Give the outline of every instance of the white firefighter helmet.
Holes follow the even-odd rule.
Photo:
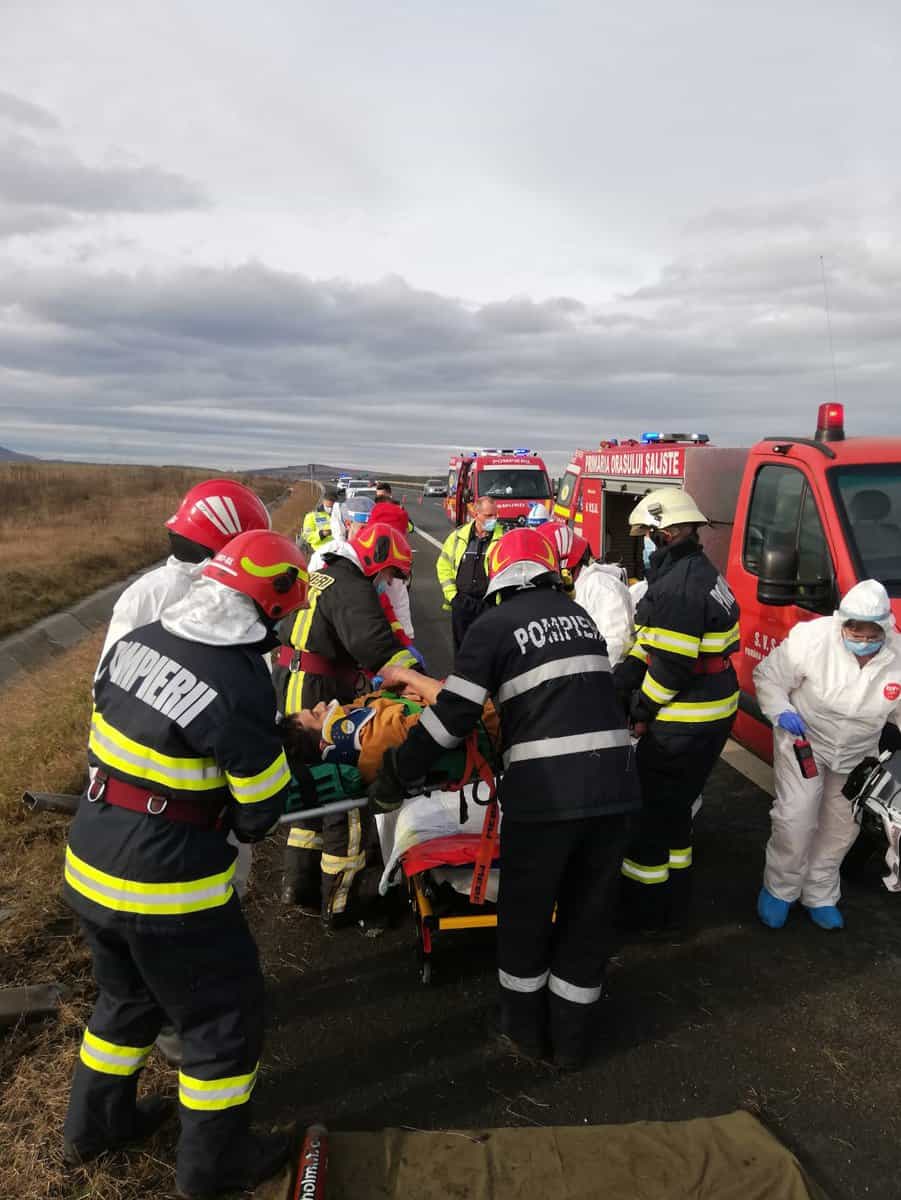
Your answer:
[[[653,529],[665,529],[675,525],[688,524],[706,525],[708,520],[698,507],[691,495],[681,488],[673,487],[663,487],[651,491],[644,496],[629,515],[630,532],[631,536],[639,536]]]

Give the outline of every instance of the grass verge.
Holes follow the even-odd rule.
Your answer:
[[[0,465],[0,538],[0,637],[10,634],[163,557],[167,551],[164,524],[190,486],[210,476],[210,472],[184,468],[95,466],[70,464],[12,463]],[[268,504],[286,491],[287,483],[277,478],[248,476],[243,478]]]
[[[22,1023],[0,1035],[0,1196],[28,1200],[136,1200],[149,1196],[162,1200],[174,1197],[174,1126],[162,1132],[147,1148],[104,1160],[102,1164],[67,1173],[61,1160],[61,1129],[82,1031],[94,999],[89,956],[77,931],[75,920],[61,900],[62,863],[68,819],[54,814],[32,815],[19,802],[24,788],[58,792],[78,792],[86,771],[85,747],[91,706],[90,685],[104,633],[100,632],[54,660],[52,669],[19,677],[0,691],[0,914],[0,957],[3,987],[60,981],[69,991],[57,1017],[35,1024]],[[317,493],[309,484],[298,484],[272,517],[279,532],[295,533]],[[142,1089],[175,1096],[176,1074],[154,1054],[143,1077]]]

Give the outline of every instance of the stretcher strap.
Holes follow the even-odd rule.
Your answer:
[[[474,867],[470,892],[470,902],[475,905],[483,905],[492,862],[496,854],[498,839],[499,814],[497,801],[493,798],[486,808],[478,853]]]
[[[479,750],[478,727],[468,735],[465,742],[465,758],[463,771],[460,780],[445,784],[446,790],[462,792],[465,786],[475,779],[476,785],[473,796],[476,803],[482,803],[478,798],[478,782],[484,782],[488,789],[488,797],[484,804],[489,805],[494,801],[497,789],[495,776],[490,764]]]

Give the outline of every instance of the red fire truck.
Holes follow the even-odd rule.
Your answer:
[[[463,451],[450,459],[445,507],[449,521],[459,526],[471,518],[467,507],[478,499],[489,497],[496,501],[498,518],[502,524],[509,526],[523,523],[530,508],[539,502],[551,509],[552,491],[544,461],[537,452],[529,449],[480,449],[472,451]]]
[[[863,578],[879,578],[889,592],[896,617],[901,621],[901,437],[845,438],[843,405],[821,404],[814,437],[767,437],[748,450],[712,446],[705,435],[645,434],[641,440],[602,443],[597,450],[577,451],[561,481],[554,512],[584,533],[597,556],[624,563],[633,577],[641,574],[642,539],[629,537],[628,514],[640,496],[667,483],[686,487],[713,524],[701,536],[706,551],[726,577],[741,607],[741,649],[735,661],[742,693],[734,737],[763,758],[771,758],[771,732],[754,696],[752,670],[797,622],[833,612],[841,595]]]

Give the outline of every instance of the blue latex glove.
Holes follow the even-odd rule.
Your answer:
[[[796,737],[803,737],[806,733],[806,727],[802,719],[798,713],[792,710],[787,710],[780,714],[777,720],[777,725]]]

